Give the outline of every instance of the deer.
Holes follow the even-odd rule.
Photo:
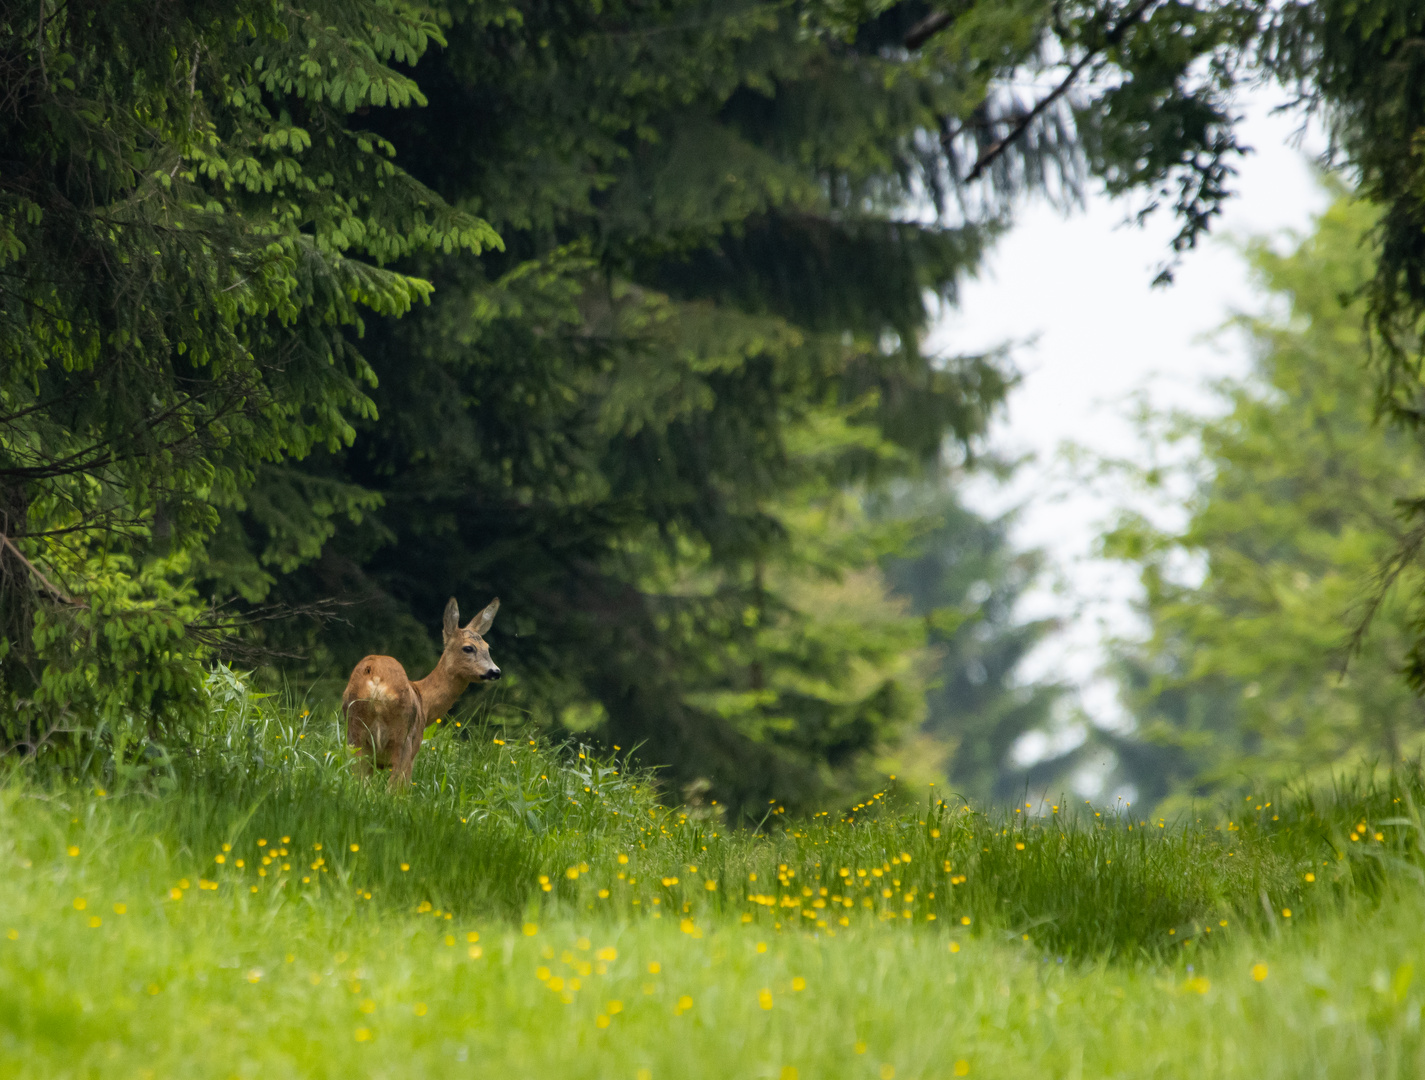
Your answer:
[[[483,635],[489,630],[501,602],[496,597],[463,628],[459,623],[459,607],[453,596],[445,606],[443,617],[444,650],[434,670],[424,678],[412,683],[402,665],[391,656],[367,655],[354,668],[342,698],[342,709],[347,721],[347,741],[358,756],[358,773],[369,778],[374,769],[389,769],[391,788],[403,787],[411,781],[413,765],[427,727],[436,722],[457,701],[471,683],[500,680],[501,670],[493,661]]]

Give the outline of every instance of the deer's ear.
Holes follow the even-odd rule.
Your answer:
[[[490,602],[479,614],[473,618],[467,628],[479,635],[483,636],[489,629],[500,606],[500,601],[498,597]]]
[[[448,600],[444,610],[443,623],[443,637],[447,642],[459,631],[459,610],[457,600],[453,597]]]

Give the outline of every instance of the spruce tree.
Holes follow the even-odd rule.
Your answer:
[[[394,317],[429,295],[430,283],[382,265],[427,248],[476,251],[499,241],[487,223],[455,209],[390,162],[390,143],[348,126],[354,111],[420,103],[417,86],[390,63],[414,63],[440,31],[417,6],[382,2],[285,4],[247,0],[193,4],[43,1],[0,15],[0,386],[0,744],[34,751],[63,731],[130,731],[138,738],[196,718],[204,659],[227,632],[224,616],[202,612],[191,578],[223,508],[244,505],[258,472],[352,439],[355,420],[371,414],[371,371],[347,337],[365,312]],[[320,488],[316,517],[358,510],[370,496],[349,488]],[[283,538],[300,549],[320,546],[322,524],[310,511]]]

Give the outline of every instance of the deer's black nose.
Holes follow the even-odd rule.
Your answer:
[[[499,668],[495,667],[485,672],[481,677],[482,681],[492,681],[499,680],[502,674]]]

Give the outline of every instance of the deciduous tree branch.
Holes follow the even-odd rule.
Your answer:
[[[69,597],[50,582],[45,576],[18,548],[5,533],[0,533],[0,544],[9,549],[23,565],[44,587],[54,598],[64,603],[81,607],[85,606],[82,602]]]

